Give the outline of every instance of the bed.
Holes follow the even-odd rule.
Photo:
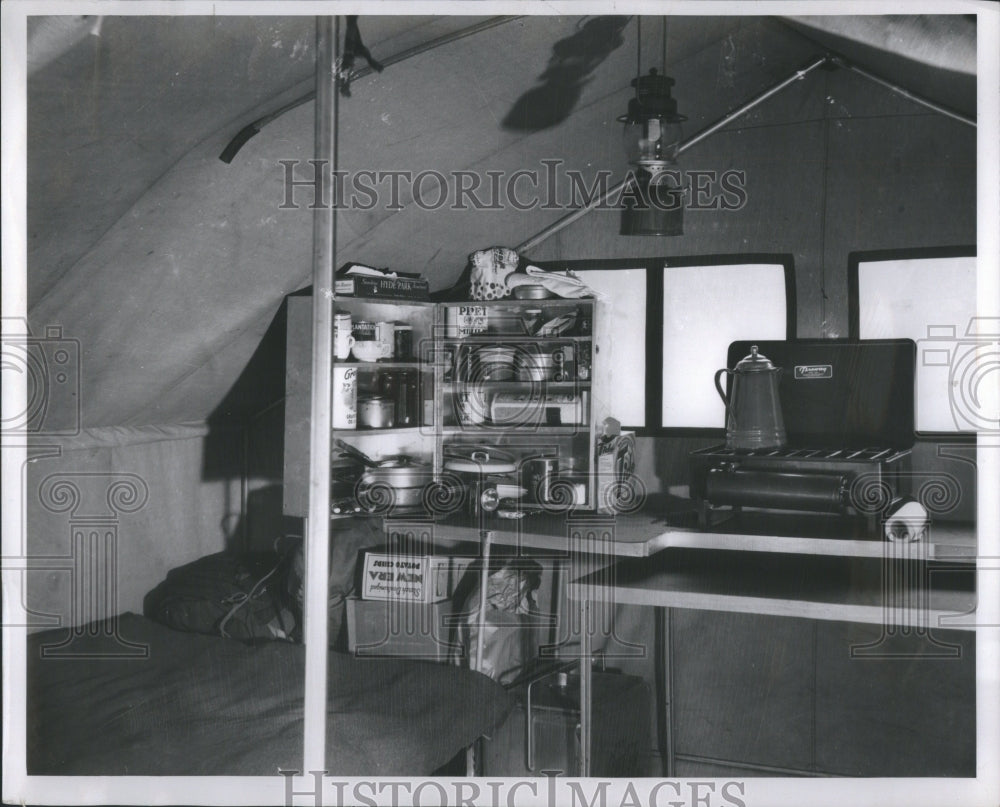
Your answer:
[[[148,647],[148,658],[100,657],[120,644],[99,625],[90,625],[72,640],[70,658],[42,657],[43,647],[62,644],[68,636],[66,629],[30,635],[27,648],[27,767],[30,775],[273,775],[280,769],[302,769],[304,646],[283,642],[268,642],[252,646],[222,638],[177,631],[129,612],[118,618],[118,635],[130,643]],[[330,651],[328,679],[327,766],[332,775],[428,775],[443,766],[474,739],[501,724],[513,705],[502,687],[484,675],[461,668],[421,661],[358,658]]]

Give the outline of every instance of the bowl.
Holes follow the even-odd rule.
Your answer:
[[[352,355],[359,361],[366,362],[372,362],[389,356],[389,347],[387,343],[373,340],[365,340],[363,341],[356,341],[351,350]]]
[[[555,295],[546,287],[542,285],[526,285],[514,287],[513,292],[514,298],[519,300],[548,299]]]

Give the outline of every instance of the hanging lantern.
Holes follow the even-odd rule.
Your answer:
[[[624,124],[623,141],[628,160],[634,167],[633,193],[626,194],[620,233],[624,235],[679,235],[683,233],[683,187],[680,174],[673,168],[683,136],[682,122],[687,118],[677,113],[677,101],[670,95],[674,80],[652,68],[648,75],[636,77],[631,83],[636,93],[629,102],[628,113],[617,119]]]
[[[636,90],[635,96],[629,101],[627,114],[621,116],[617,119],[624,124],[623,139],[628,161],[634,165],[651,168],[674,164],[683,135],[682,122],[687,118],[677,113],[677,102],[671,95],[671,88],[675,82],[673,78],[658,74],[656,68],[652,68],[648,75],[638,77],[630,83]]]

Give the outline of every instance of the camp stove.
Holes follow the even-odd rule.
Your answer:
[[[736,514],[743,508],[814,513],[863,518],[869,535],[880,534],[882,520],[895,499],[907,492],[911,449],[913,444],[915,347],[911,340],[873,340],[867,341],[799,340],[778,342],[734,342],[729,349],[729,364],[748,354],[753,343],[783,371],[778,391],[788,439],[785,447],[742,451],[721,445],[695,451],[690,456],[691,494],[697,506],[700,529],[708,529],[719,520],[719,514]]]

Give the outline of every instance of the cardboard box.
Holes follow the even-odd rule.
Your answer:
[[[346,599],[348,649],[354,655],[361,657],[389,657],[446,662],[459,650],[452,637],[454,632],[449,623],[453,610],[452,603],[447,600],[435,603],[392,600],[365,600],[352,597]]]
[[[635,459],[635,432],[624,431],[614,436],[602,438],[597,447],[596,469],[596,510],[602,513],[615,513],[632,508],[634,497],[640,492],[634,481]]]
[[[426,279],[414,276],[380,277],[372,275],[346,275],[351,265],[347,265],[338,271],[335,281],[335,292],[336,296],[382,299],[411,300],[429,300],[429,283]]]
[[[360,589],[362,600],[388,600],[424,603],[438,602],[451,596],[469,561],[459,558],[391,553],[365,552]]]

